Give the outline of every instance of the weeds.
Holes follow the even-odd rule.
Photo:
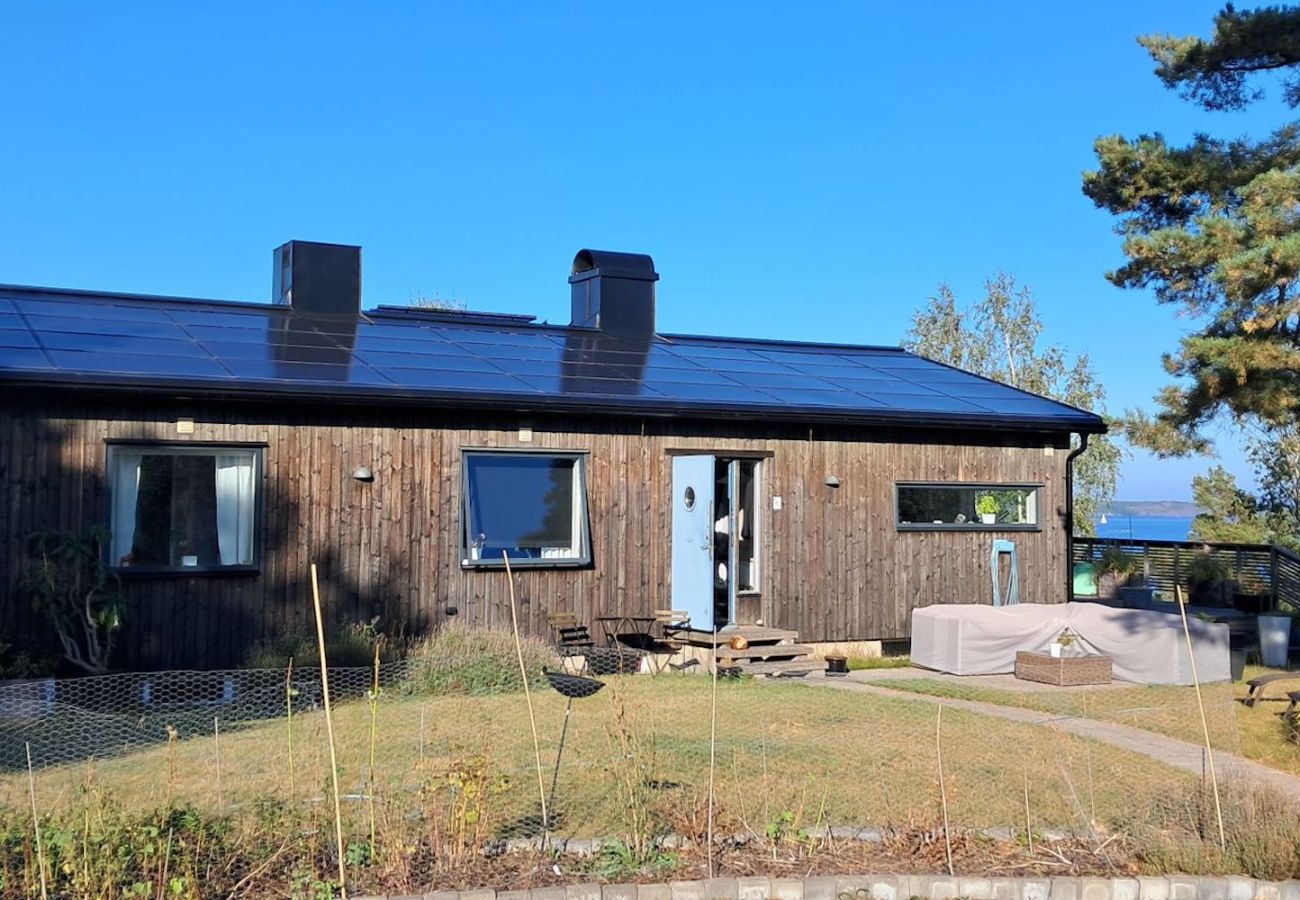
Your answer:
[[[407,692],[439,695],[454,694],[480,695],[521,691],[523,687],[512,632],[505,630],[471,629],[462,625],[447,625],[428,640],[410,649],[411,673],[404,686]],[[526,670],[533,676],[532,686],[544,685],[543,667],[556,668],[559,663],[552,648],[540,639],[525,637],[522,642]]]

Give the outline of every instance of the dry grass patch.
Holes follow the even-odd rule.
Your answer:
[[[742,681],[718,685],[717,794],[737,827],[760,835],[773,826],[795,831],[821,824],[880,824],[931,821],[938,808],[934,705],[816,688]],[[598,695],[572,704],[558,776],[554,769],[565,719],[565,700],[549,689],[534,693],[546,783],[562,833],[589,836],[620,834],[626,831],[628,766],[635,765],[635,784],[651,788],[643,802],[677,810],[692,809],[706,795],[708,780],[710,684],[704,677],[617,677]],[[340,704],[335,717],[342,782],[352,816],[362,816],[372,784],[392,808],[417,810],[428,793],[480,772],[493,793],[479,814],[492,836],[535,833],[540,805],[524,695],[406,697],[390,694],[380,698],[376,716],[374,773],[369,770],[371,707],[363,700]],[[1072,828],[1159,808],[1161,795],[1189,778],[1153,760],[1039,727],[949,710],[942,721],[946,786],[953,820],[972,826],[1024,826],[1027,791],[1033,828]],[[35,786],[45,810],[71,804],[88,780],[110,791],[128,808],[143,809],[180,801],[206,809],[229,808],[271,796],[292,804],[317,804],[327,796],[327,752],[321,712],[295,714],[291,774],[287,723],[282,718],[221,734],[220,755],[211,736],[174,741],[140,752],[38,771]],[[0,779],[0,802],[15,808],[25,801],[25,775],[12,771]],[[628,760],[623,734],[635,736],[635,760]]]

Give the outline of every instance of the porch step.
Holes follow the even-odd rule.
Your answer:
[[[821,667],[817,661],[806,659],[759,661],[745,662],[740,665],[741,673],[753,675],[763,675],[771,677],[792,677],[801,676],[817,670]]]
[[[681,632],[681,637],[693,646],[718,647],[725,645],[735,636],[742,636],[752,644],[771,644],[783,642],[797,642],[799,632],[762,626],[743,625],[728,628],[717,633],[694,630]]]
[[[726,646],[720,647],[716,650],[717,658],[725,663],[744,660],[752,660],[756,662],[765,659],[786,659],[796,657],[805,657],[812,652],[812,648],[806,645],[792,643],[752,644],[744,650],[736,650]]]

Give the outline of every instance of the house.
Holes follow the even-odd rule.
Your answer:
[[[1105,431],[1098,416],[889,348],[656,333],[656,274],[650,256],[582,250],[572,263],[570,325],[538,324],[533,317],[387,306],[361,311],[360,247],[293,241],[275,250],[272,303],[226,302],[34,287],[0,286],[0,507],[7,511],[0,541],[0,633],[37,634],[44,628],[17,591],[28,536],[37,531],[110,527],[109,559],[133,602],[118,663],[130,667],[232,666],[261,637],[311,627],[308,564],[319,564],[328,612],[338,624],[380,619],[385,630],[421,634],[451,621],[502,627],[510,622],[503,554],[517,573],[522,625],[545,635],[548,613],[573,610],[580,620],[671,607],[688,610],[698,630],[758,624],[797,633],[804,642],[902,639],[918,605],[989,600],[991,541],[1012,540],[1018,552],[1021,598],[1036,603],[1068,599],[1071,438]]]

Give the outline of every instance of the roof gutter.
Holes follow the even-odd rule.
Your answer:
[[[1075,459],[1088,449],[1090,433],[1086,432],[1080,432],[1080,445],[1069,453],[1066,460],[1066,511],[1065,515],[1066,535],[1066,601],[1071,600],[1073,595],[1073,542],[1074,488],[1073,484],[1074,464]]]
[[[726,403],[690,405],[644,398],[601,398],[589,396],[562,398],[485,392],[471,397],[410,390],[397,385],[339,390],[334,385],[243,385],[236,389],[198,379],[178,379],[166,384],[144,382],[136,377],[98,376],[72,379],[0,371],[0,385],[7,382],[75,393],[99,395],[161,395],[173,400],[202,397],[216,400],[287,401],[368,407],[379,401],[387,405],[448,409],[493,410],[526,413],[559,413],[673,419],[721,418],[757,422],[776,421],[810,425],[934,427],[985,432],[1012,431],[1063,432],[1106,431],[1105,423],[1099,419],[1094,430],[1074,417],[1042,417],[1034,419],[987,414],[964,414],[922,413],[899,410],[865,415],[832,407],[814,408],[790,405],[782,408],[757,407]]]

